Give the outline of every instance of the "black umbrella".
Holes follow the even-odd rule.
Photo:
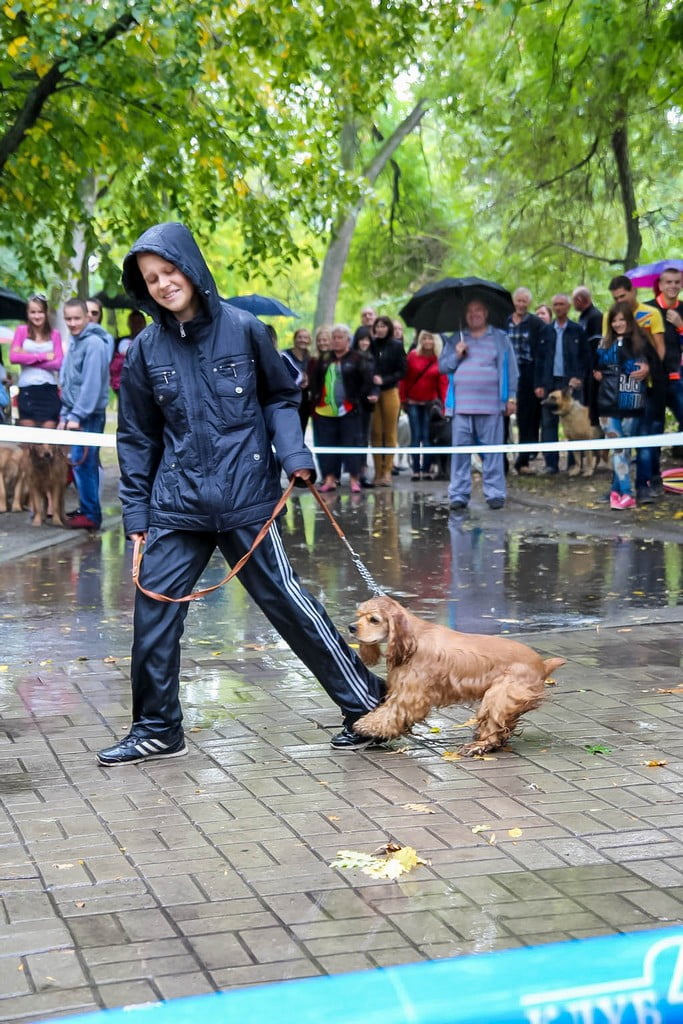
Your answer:
[[[280,316],[292,318],[297,318],[300,316],[278,300],[256,294],[252,294],[241,296],[235,296],[226,300],[228,303],[251,313],[255,316]]]
[[[26,300],[6,289],[0,287],[0,320],[24,320],[26,316]]]
[[[401,310],[399,314],[408,326],[436,332],[448,332],[457,330],[466,326],[465,311],[468,303],[475,299],[482,301],[488,309],[488,322],[494,326],[505,328],[509,316],[514,310],[511,294],[504,288],[496,283],[475,277],[446,278],[425,286],[416,292]]]

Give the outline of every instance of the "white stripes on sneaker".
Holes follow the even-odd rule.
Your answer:
[[[171,744],[166,744],[159,740],[150,738],[138,741],[135,744],[135,749],[144,755],[159,753],[169,748]]]

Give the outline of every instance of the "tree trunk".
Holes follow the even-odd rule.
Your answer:
[[[318,297],[314,325],[333,324],[336,305],[342,277],[358,217],[363,207],[364,199],[360,198],[347,212],[334,231],[324,258],[318,292]],[[369,185],[374,185],[379,175],[405,137],[410,134],[423,118],[428,108],[427,100],[420,100],[413,109],[382,145],[372,160],[363,171],[363,176]]]
[[[630,162],[628,143],[627,101],[623,100],[616,113],[616,127],[611,136],[611,146],[616,162],[625,220],[627,243],[624,265],[625,271],[638,266],[642,242],[634,185]]]

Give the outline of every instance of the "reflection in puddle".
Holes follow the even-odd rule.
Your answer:
[[[622,613],[683,604],[683,545],[649,538],[591,535],[577,513],[577,529],[550,530],[546,513],[473,513],[466,517],[452,515],[432,494],[397,490],[352,496],[338,491],[330,505],[349,541],[376,580],[418,614],[464,631],[517,633],[597,624]],[[130,575],[131,550],[119,529],[69,548],[54,547],[3,566],[3,661],[35,665],[126,656],[130,649],[133,593]],[[216,699],[230,708],[250,699],[240,685],[240,664],[256,657],[266,674],[282,675],[281,642],[235,581],[190,608],[186,626],[183,671],[186,704],[194,704],[190,691],[196,680],[215,689]],[[282,531],[291,560],[304,582],[326,605],[344,633],[358,603],[370,596],[352,560],[309,494],[290,502],[282,519]],[[215,556],[203,577],[203,585],[215,583],[225,574],[222,559]],[[302,678],[295,673],[278,684],[298,688]],[[206,662],[217,661],[208,674]]]

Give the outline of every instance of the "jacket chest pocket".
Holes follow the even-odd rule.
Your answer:
[[[255,383],[254,360],[246,357],[234,359],[223,359],[215,363],[212,368],[216,394],[223,399],[230,399],[238,406],[243,406],[254,393]]]
[[[170,368],[165,370],[156,370],[151,375],[151,383],[155,402],[162,407],[170,405],[178,398],[179,392],[179,382],[177,373],[174,369]]]

